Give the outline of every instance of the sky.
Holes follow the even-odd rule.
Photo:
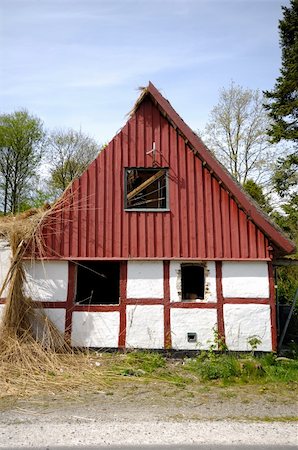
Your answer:
[[[0,0],[0,113],[8,113],[24,108],[43,120],[47,129],[64,128],[80,129],[101,144],[110,141],[127,120],[126,114],[130,111],[139,94],[138,87],[147,85],[150,79],[188,124],[194,129],[203,129],[213,106],[217,103],[220,89],[228,86],[232,81],[246,88],[268,90],[273,88],[281,63],[281,54],[279,46],[278,21],[282,16],[281,5],[289,5],[289,0],[58,0]]]

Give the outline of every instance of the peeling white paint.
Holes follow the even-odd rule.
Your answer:
[[[160,349],[164,347],[164,307],[161,305],[128,305],[126,311],[127,318],[126,325],[126,347],[137,348]]]
[[[189,308],[185,309],[181,308],[171,308],[171,327],[172,347],[176,349],[194,350],[207,349],[214,343],[214,329],[217,329],[217,309],[201,309]],[[188,342],[187,333],[197,333],[197,342]]]
[[[260,351],[272,351],[271,330],[270,307],[269,305],[245,304],[235,305],[237,304],[224,304],[224,318],[226,341],[229,350],[240,351],[248,351],[252,349],[248,342],[251,337],[256,336],[261,340],[261,344],[256,349]]]
[[[266,262],[259,261],[247,262],[228,262],[224,261],[222,265],[222,279],[223,295],[224,297],[257,298],[269,298],[269,282],[268,267]]]
[[[120,313],[116,311],[114,312],[74,312],[72,316],[72,327],[71,342],[73,346],[90,347],[101,347],[114,348],[118,347],[118,343],[120,320]]]
[[[24,265],[26,277],[25,292],[29,296],[35,301],[66,301],[67,297],[68,283],[68,261],[25,261]]]
[[[127,282],[127,298],[164,298],[163,273],[163,261],[128,261]]]
[[[11,262],[11,250],[9,245],[7,241],[3,240],[0,240],[0,289],[2,289],[3,284],[7,275]],[[0,297],[4,298],[7,296],[8,288],[7,286]]]
[[[205,266],[205,285],[204,300],[197,300],[203,302],[217,302],[216,285],[216,273],[215,262],[211,261],[205,262],[193,261],[194,264],[200,264]],[[181,264],[186,263],[191,263],[188,261],[170,261],[170,298],[171,302],[181,302]]]

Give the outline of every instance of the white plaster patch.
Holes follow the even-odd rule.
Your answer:
[[[270,305],[244,304],[237,305],[233,304],[224,304],[224,319],[226,342],[229,350],[240,351],[250,351],[251,347],[248,342],[249,338],[255,336],[261,340],[261,344],[257,348],[258,351],[272,351],[270,307]]]
[[[63,308],[44,308],[43,310],[46,315],[61,333],[64,333],[65,329],[65,322],[66,310]]]
[[[71,341],[73,346],[84,347],[99,347],[114,348],[118,347],[118,343],[120,320],[120,313],[116,311],[114,312],[74,312],[72,316],[72,328]]]
[[[199,261],[195,261],[191,262],[187,261],[170,261],[170,298],[171,302],[181,302],[181,290],[182,292],[181,283],[181,264],[185,263],[189,263],[200,264],[205,265],[205,284],[204,299],[196,301],[203,302],[217,302],[216,283],[216,273],[215,262],[211,261],[202,263]]]
[[[127,288],[127,298],[164,298],[163,273],[163,261],[128,261]]]
[[[5,306],[4,304],[0,304],[0,323],[1,325],[3,314],[4,314]]]
[[[26,279],[25,289],[26,295],[30,296],[35,301],[66,301],[67,297],[68,283],[68,261],[25,261],[24,266],[25,267]]]
[[[223,295],[224,297],[257,298],[269,298],[269,284],[268,267],[266,262],[258,261],[254,261],[252,262],[223,262],[222,267],[222,281]]]
[[[126,325],[126,347],[152,349],[160,349],[164,347],[164,309],[163,305],[128,305],[126,309],[127,318]]]
[[[176,349],[204,350],[209,348],[214,342],[214,329],[217,329],[217,310],[213,309],[177,308],[171,308],[171,325],[172,347]],[[188,333],[196,333],[197,337],[197,342],[188,342]]]
[[[4,240],[0,240],[0,289],[2,289],[3,284],[7,275],[11,262],[11,250],[9,244]],[[0,297],[4,298],[7,296],[8,288],[7,286]]]

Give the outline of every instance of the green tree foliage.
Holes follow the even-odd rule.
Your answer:
[[[249,89],[231,83],[230,87],[221,89],[218,103],[211,111],[210,119],[203,134],[204,141],[233,176],[236,180],[242,184],[251,178],[258,182],[266,175],[268,176],[268,161],[270,161],[270,152],[272,148],[270,145],[267,134],[267,129],[269,125],[269,119],[263,105],[263,97],[260,92]]]
[[[248,194],[259,204],[264,211],[268,213],[268,214],[272,212],[272,208],[270,205],[268,198],[264,193],[263,188],[254,181],[252,179],[248,179],[243,185],[243,187]]]
[[[283,6],[283,19],[279,21],[280,43],[282,51],[282,62],[281,75],[277,78],[274,90],[265,92],[265,97],[270,101],[266,107],[272,120],[272,124],[269,130],[269,134],[273,142],[278,142],[283,139],[298,142],[298,0],[290,0],[290,6]]]
[[[48,152],[51,178],[50,183],[51,187],[55,190],[58,195],[62,193],[72,181],[80,176],[97,155],[99,151],[99,147],[95,141],[83,133],[69,129],[67,130],[58,130],[52,133],[48,141]]]
[[[293,153],[292,155],[288,155],[287,157],[278,159],[273,179],[274,186],[276,191],[284,201],[281,205],[282,212],[276,211],[274,212],[273,216],[278,225],[296,242],[296,248],[298,248],[298,154]],[[281,302],[289,302],[293,300],[296,290],[298,287],[298,266],[278,268],[278,286],[279,298]],[[298,253],[296,249],[296,254],[291,257],[298,259]],[[296,309],[296,314],[298,314],[298,306]]]
[[[33,181],[37,174],[37,169],[42,156],[43,146],[43,140],[45,135],[41,120],[34,116],[29,114],[25,109],[11,114],[4,114],[0,116],[0,195],[3,207],[4,214],[9,212],[14,213],[20,211],[20,205],[27,199]]]

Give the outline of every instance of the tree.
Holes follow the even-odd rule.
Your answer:
[[[79,132],[69,129],[67,130],[57,130],[51,134],[48,142],[49,150],[49,161],[51,178],[50,183],[51,187],[59,194],[65,190],[71,181],[80,176],[97,155],[99,151],[99,147],[93,139],[79,131]]]
[[[264,211],[268,214],[272,212],[272,208],[270,205],[268,197],[264,194],[263,189],[262,187],[252,180],[248,179],[243,185],[243,187],[248,194],[257,202]]]
[[[8,212],[15,213],[19,210],[21,204],[26,198],[31,185],[34,178],[37,174],[37,169],[41,159],[43,150],[43,142],[45,134],[41,120],[34,116],[29,114],[25,109],[11,114],[4,114],[0,116],[0,194],[2,198],[3,208],[4,215]]]
[[[294,153],[283,158],[279,158],[277,162],[273,177],[273,185],[276,191],[284,202],[280,205],[282,212],[276,210],[273,214],[273,217],[276,222],[296,243],[296,254],[293,255],[294,259],[298,258],[298,177],[298,154]],[[298,266],[291,266],[289,267],[282,267],[278,269],[278,289],[280,302],[291,302],[298,287]],[[298,315],[298,307],[296,307],[296,315]]]
[[[269,104],[265,106],[268,110],[272,123],[268,132],[273,142],[278,142],[283,139],[298,142],[298,0],[290,0],[290,7],[282,6],[283,14],[283,19],[279,21],[280,40],[280,44],[282,51],[282,62],[281,75],[277,78],[274,90],[265,92],[265,97],[269,100]]]
[[[261,180],[268,167],[270,145],[266,131],[268,127],[268,117],[263,106],[263,98],[258,90],[245,89],[232,83],[229,87],[221,90],[218,104],[211,110],[211,117],[205,129],[204,135],[204,139],[206,143],[216,156],[229,171],[237,181],[243,184],[250,178],[258,182]]]

